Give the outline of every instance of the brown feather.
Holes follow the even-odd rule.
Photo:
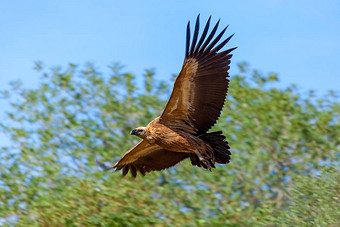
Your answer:
[[[193,41],[191,47],[187,46],[187,51],[185,60],[181,72],[175,81],[173,91],[166,107],[161,116],[161,120],[171,128],[171,120],[176,119],[194,126],[195,132],[199,135],[208,131],[216,122],[219,117],[225,101],[228,89],[229,82],[228,77],[228,73],[231,55],[230,53],[234,48],[218,53],[217,52],[226,45],[232,36],[229,37],[214,48],[214,47],[222,37],[227,27],[221,31],[213,41],[213,38],[218,28],[219,20],[204,43],[203,42],[209,28],[210,18],[196,47],[199,21],[199,16],[196,22]],[[190,28],[187,29],[187,44],[189,44],[190,34]]]
[[[211,16],[210,16],[207,22],[201,37],[195,49],[194,53],[196,56],[197,52],[198,54],[199,48],[202,44],[207,34],[210,24]]]
[[[122,175],[125,176],[127,174],[129,170],[129,166],[127,165],[123,167]]]
[[[193,38],[190,51],[189,56],[191,57],[193,54],[197,40],[199,29],[199,16],[201,15],[198,15],[196,22],[194,35]]]
[[[130,169],[131,175],[135,178],[137,175],[136,167],[134,165],[130,165]]]

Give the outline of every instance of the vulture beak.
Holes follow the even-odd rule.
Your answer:
[[[137,135],[137,131],[138,130],[134,129],[130,132],[130,135]]]

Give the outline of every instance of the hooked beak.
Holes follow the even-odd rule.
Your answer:
[[[130,132],[130,135],[137,135],[137,131],[138,130],[134,129]]]

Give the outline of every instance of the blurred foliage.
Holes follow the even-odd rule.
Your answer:
[[[313,177],[301,176],[297,177],[290,188],[289,192],[290,204],[287,209],[282,210],[277,220],[282,226],[340,226],[340,178],[339,169],[331,168],[324,168],[321,174],[317,177]]]
[[[265,75],[243,63],[239,65],[239,73],[232,77],[228,98],[223,112],[214,130],[223,130],[232,148],[232,162],[225,166],[220,165],[211,172],[192,166],[188,160],[170,169],[134,179],[130,176],[122,178],[120,173],[102,172],[95,164],[95,158],[111,165],[139,140],[129,135],[130,130],[138,126],[143,126],[160,114],[170,93],[169,83],[157,80],[152,70],[145,71],[143,84],[131,73],[126,73],[120,64],[111,65],[109,75],[102,75],[92,63],[82,67],[70,63],[66,70],[59,67],[48,70],[40,61],[35,68],[42,76],[38,89],[25,89],[19,81],[11,83],[11,90],[1,92],[1,98],[8,100],[12,108],[7,113],[7,119],[0,124],[0,129],[12,139],[12,146],[0,148],[0,224],[23,226],[220,226],[340,226],[340,187],[339,174],[340,138],[340,104],[334,91],[323,98],[315,98],[313,91],[303,95],[295,86],[277,89],[278,76],[274,73]]]

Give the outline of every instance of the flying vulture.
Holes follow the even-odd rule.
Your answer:
[[[233,35],[218,44],[227,28],[225,28],[213,39],[219,24],[219,20],[208,36],[208,33],[211,17],[208,20],[202,33],[200,38],[198,37],[199,31],[199,15],[198,15],[192,40],[190,46],[190,20],[187,26],[185,59],[180,73],[175,80],[173,90],[169,100],[162,114],[153,120],[145,127],[139,127],[131,131],[131,135],[139,136],[142,140],[135,147],[125,153],[121,159],[111,167],[105,167],[103,164],[99,163],[103,168],[121,170],[124,176],[130,171],[134,178],[139,171],[143,176],[148,172],[162,170],[173,166],[185,159],[190,158],[192,164],[207,169],[215,168],[215,163],[219,163],[224,164],[229,163],[231,154],[229,145],[221,131],[207,132],[216,122],[219,117],[225,101],[229,83],[228,76],[228,71],[232,54],[229,54],[237,48],[233,48],[219,52],[223,48]]]

